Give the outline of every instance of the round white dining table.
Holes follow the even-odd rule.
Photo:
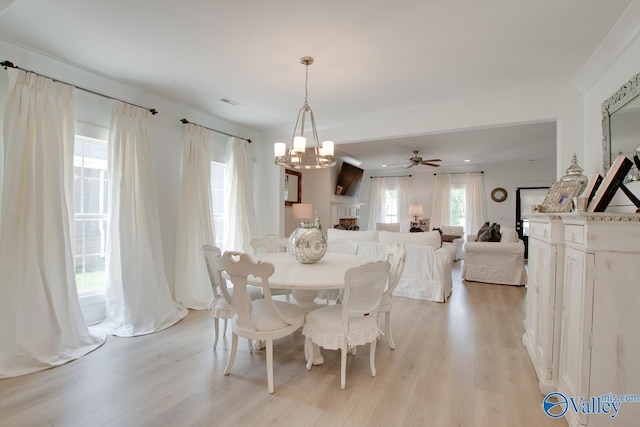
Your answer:
[[[262,253],[251,256],[257,261],[268,262],[274,265],[274,273],[269,278],[269,287],[277,289],[286,289],[306,291],[312,291],[344,288],[344,274],[350,268],[376,261],[375,259],[358,255],[338,253],[326,253],[321,260],[313,264],[303,264],[295,260],[291,253]]]

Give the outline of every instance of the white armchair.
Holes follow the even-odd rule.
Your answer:
[[[515,230],[503,226],[501,242],[475,242],[476,235],[469,235],[465,244],[463,257],[464,261],[462,276],[463,280],[509,285],[526,285],[527,276],[524,267],[524,243],[519,239]]]

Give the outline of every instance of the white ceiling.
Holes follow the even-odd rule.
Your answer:
[[[407,0],[392,2],[385,0],[324,0],[311,3],[298,0],[265,1],[261,0],[224,1],[220,0],[56,0],[3,0],[0,4],[0,38],[145,89],[175,102],[259,130],[291,125],[304,99],[304,68],[299,62],[300,56],[311,55],[316,60],[309,70],[309,101],[319,122],[388,110],[529,87],[570,83],[633,0]],[[409,157],[414,139],[399,143]],[[242,104],[233,107],[218,100],[224,96]],[[0,58],[10,60],[21,66],[15,58]]]

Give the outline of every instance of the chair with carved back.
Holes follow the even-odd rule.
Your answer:
[[[274,234],[265,234],[258,238],[254,238],[250,240],[250,244],[256,254],[261,250],[267,253],[288,252],[289,239],[285,237]],[[271,289],[271,296],[284,295],[288,303],[290,301],[290,296],[293,292],[291,290],[283,289]]]
[[[231,304],[221,292],[221,284],[224,279],[221,274],[219,267],[219,260],[221,256],[221,250],[213,245],[205,244],[201,249],[204,256],[206,266],[213,293],[213,297],[209,305],[209,310],[211,311],[214,322],[214,334],[213,349],[216,349],[219,336],[219,319],[224,319],[223,336],[226,334],[227,324],[228,320],[232,318],[235,312]],[[253,300],[262,298],[262,292],[260,288],[252,286],[247,288],[251,299]],[[249,340],[249,348],[252,352],[253,346],[251,340]],[[233,294],[233,289],[228,289],[231,298]]]
[[[254,262],[248,254],[236,252],[225,252],[220,259],[219,266],[230,280],[234,288],[233,297],[230,296],[224,282],[221,288],[223,294],[231,303],[236,313],[232,320],[232,347],[227,364],[224,371],[225,376],[229,374],[236,358],[238,335],[253,340],[265,341],[266,347],[267,380],[269,393],[274,393],[273,368],[273,340],[289,336],[304,325],[305,311],[297,305],[272,299],[269,286],[269,277],[273,274],[274,268],[273,264],[264,262]],[[249,275],[253,277],[251,284],[262,288],[263,299],[252,301],[247,291]]]

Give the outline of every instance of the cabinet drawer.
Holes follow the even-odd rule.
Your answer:
[[[566,224],[564,230],[564,238],[566,242],[571,242],[579,244],[584,244],[584,227],[581,225]]]
[[[550,224],[548,223],[530,222],[530,228],[529,232],[530,236],[544,241],[548,241],[550,236]]]

